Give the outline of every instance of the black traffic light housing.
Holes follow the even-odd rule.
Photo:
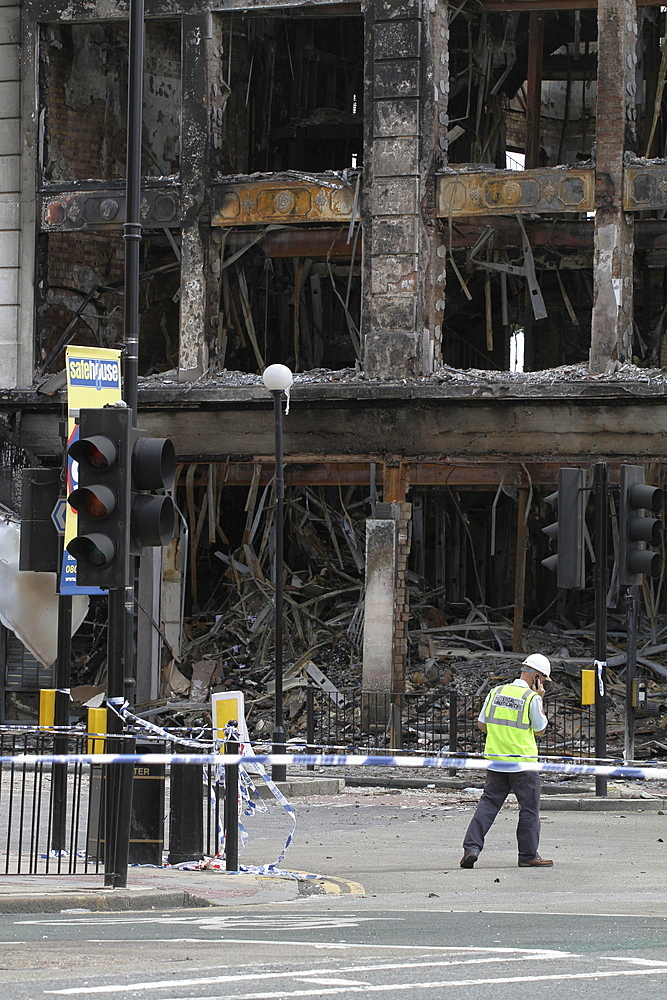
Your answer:
[[[80,585],[112,589],[124,587],[129,580],[129,556],[140,554],[144,547],[167,545],[174,533],[174,506],[172,498],[165,492],[173,486],[176,465],[174,446],[170,439],[148,437],[147,432],[132,427],[132,412],[125,405],[94,409],[81,409],[79,419],[79,438],[68,449],[69,456],[78,464],[78,486],[68,497],[68,502],[78,513],[78,533],[67,545],[67,551],[77,559],[77,581]]]
[[[150,438],[144,430],[133,429],[132,434],[130,519],[131,551],[134,555],[140,554],[143,548],[167,545],[173,536],[175,510],[172,498],[165,492],[173,487],[176,464],[175,451],[172,441],[167,438]]]
[[[639,585],[643,576],[659,578],[662,568],[662,555],[653,549],[661,544],[663,525],[661,519],[650,515],[660,513],[663,505],[663,492],[661,488],[646,485],[643,466],[621,465],[620,474],[619,535],[619,561],[618,578],[621,585],[630,586]]]
[[[60,566],[60,539],[51,516],[61,491],[61,469],[39,467],[23,469],[22,474],[20,550],[19,557],[19,570],[24,571],[51,572],[58,573]]]
[[[558,491],[545,498],[546,502],[555,508],[557,513],[557,521],[541,530],[549,537],[552,546],[558,550],[541,562],[549,570],[557,572],[557,584],[559,588],[581,589],[585,588],[585,512],[587,495],[585,481],[585,470],[577,468],[559,468]]]
[[[77,583],[81,586],[109,589],[125,587],[129,554],[127,536],[129,521],[129,466],[132,413],[125,405],[81,410],[79,417],[79,437],[68,448],[69,457],[79,466],[76,487],[68,496],[68,502],[78,515],[78,533],[66,544],[67,551],[77,559]]]

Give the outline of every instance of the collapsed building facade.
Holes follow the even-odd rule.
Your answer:
[[[623,462],[645,464],[649,481],[660,484],[667,455],[664,362],[666,342],[667,178],[665,108],[665,15],[660,6],[625,0],[462,0],[339,0],[206,4],[193,0],[148,0],[144,81],[139,426],[173,438],[179,462],[177,494],[186,527],[160,564],[146,561],[141,586],[177,660],[182,649],[181,619],[183,582],[191,638],[207,631],[224,610],[219,580],[238,591],[248,576],[272,589],[257,556],[271,549],[258,518],[270,505],[274,460],[271,400],[260,379],[265,365],[282,361],[296,373],[284,430],[287,487],[298,501],[286,530],[290,587],[339,590],[348,557],[365,586],[363,684],[382,690],[402,690],[406,673],[410,589],[438,592],[441,603],[511,608],[514,651],[522,650],[524,622],[556,599],[555,582],[539,562],[548,552],[540,529],[550,519],[542,499],[555,488],[559,466],[585,467],[608,462],[613,483]],[[3,107],[0,134],[0,396],[6,452],[51,466],[61,463],[65,345],[122,346],[128,39],[128,4],[114,0],[26,0],[0,7]],[[333,508],[338,518],[338,576],[322,576],[323,553],[307,522],[325,523]],[[154,670],[139,678],[138,699],[157,698],[160,681]],[[141,636],[140,662],[156,661],[155,637]],[[3,503],[12,504],[12,474],[6,461]],[[651,609],[660,608],[661,582],[652,593]]]

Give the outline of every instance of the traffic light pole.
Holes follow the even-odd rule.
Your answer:
[[[140,247],[142,232],[140,209],[141,195],[141,172],[144,42],[144,0],[130,0],[128,88],[126,197],[126,220],[122,231],[125,244],[124,322],[125,328],[124,383],[124,399],[133,414],[133,425],[136,427],[139,332],[139,301]]]
[[[608,521],[608,480],[606,463],[595,463],[594,469],[595,527],[595,660],[596,674],[595,697],[595,756],[598,763],[602,763],[607,756],[606,741],[606,668],[607,632],[607,569],[608,547],[607,541]],[[596,776],[596,796],[603,797],[607,795],[607,778],[603,776]]]
[[[71,672],[71,641],[72,599],[70,595],[60,594],[58,598],[58,616],[57,657],[55,675],[55,683],[56,687],[54,721],[56,730],[62,730],[69,725],[69,712]],[[65,850],[67,846],[66,828],[67,776],[67,764],[54,764],[52,772],[53,778],[53,797],[51,843],[52,850],[57,851]],[[64,735],[55,735],[53,745],[53,754],[68,754],[68,738]]]
[[[124,888],[127,883],[133,771],[132,765],[106,765],[105,885],[114,888]],[[115,702],[124,697],[127,647],[125,637],[125,591],[121,588],[109,589],[108,604],[108,655],[107,698]],[[115,711],[108,711],[109,753],[131,752],[124,741],[118,738],[123,729],[123,721]]]
[[[136,428],[139,333],[140,249],[142,232],[140,211],[144,50],[144,0],[130,0],[129,19],[128,98],[126,180],[126,220],[124,225],[125,255],[124,312],[125,343],[123,389],[124,399],[131,413],[131,422]],[[129,554],[130,475],[128,470],[126,504],[127,520],[124,585],[109,591],[108,684],[108,697],[113,699],[124,698],[133,689],[134,673],[134,561]],[[133,769],[127,764],[108,768],[107,785],[107,813],[105,869],[105,885],[121,888],[126,886],[127,878]],[[123,727],[121,719],[111,711],[108,730],[119,735]],[[123,740],[113,740],[113,752],[122,752]]]
[[[629,588],[627,595],[628,616],[626,670],[625,679],[626,686],[625,697],[626,717],[624,754],[626,763],[634,760],[634,735],[635,723],[634,684],[636,672],[638,610],[639,587],[635,585]]]

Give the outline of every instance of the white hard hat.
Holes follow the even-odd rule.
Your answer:
[[[547,677],[550,677],[551,673],[551,665],[549,659],[541,653],[530,654],[523,662],[523,665],[528,668],[542,674]]]

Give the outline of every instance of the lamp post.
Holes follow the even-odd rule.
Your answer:
[[[263,374],[264,384],[273,396],[274,405],[275,453],[275,484],[276,506],[275,535],[275,711],[272,753],[277,754],[285,753],[286,737],[283,721],[283,531],[284,509],[284,480],[282,434],[282,395],[292,386],[293,374],[289,368],[281,364],[274,364],[267,367]],[[274,781],[286,781],[286,765],[274,765],[272,767],[272,777]]]

